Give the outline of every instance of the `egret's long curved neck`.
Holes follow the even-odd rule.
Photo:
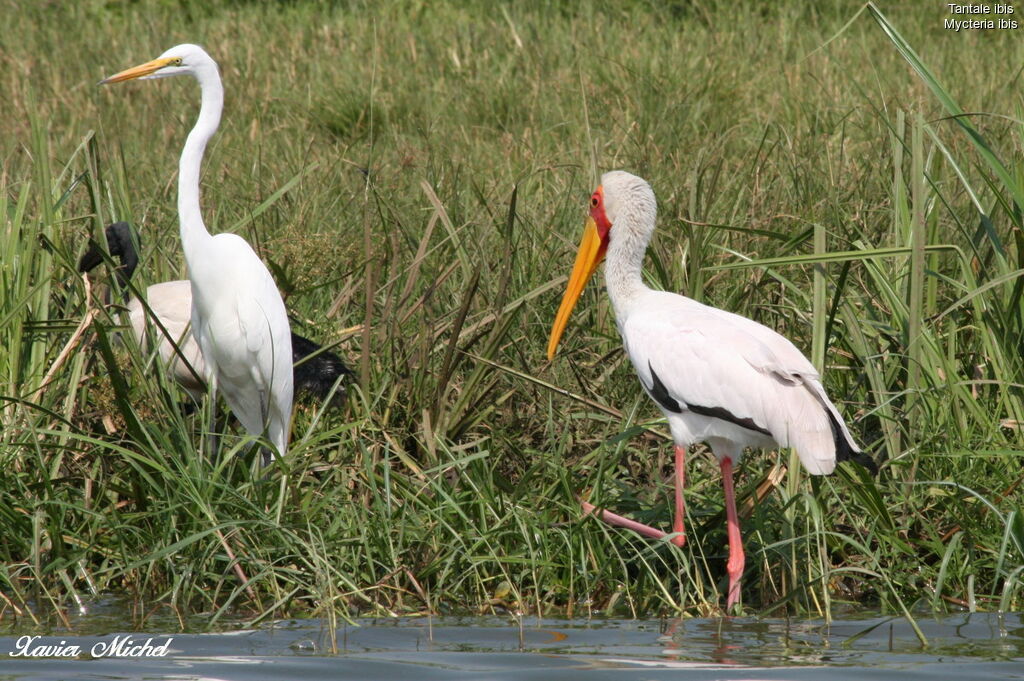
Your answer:
[[[223,105],[223,88],[217,71],[215,67],[195,75],[201,89],[201,105],[198,119],[188,136],[181,155],[179,165],[178,207],[182,243],[187,262],[204,239],[211,238],[203,222],[200,210],[200,192],[199,188],[201,165],[207,143],[219,126]]]
[[[617,318],[621,320],[628,314],[632,301],[649,288],[643,283],[642,269],[645,253],[653,231],[655,215],[646,211],[636,211],[625,210],[617,217],[611,231],[605,266],[606,287]]]

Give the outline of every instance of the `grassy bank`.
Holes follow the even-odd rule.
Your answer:
[[[771,9],[734,3],[561,4],[162,2],[8,3],[0,86],[8,97],[1,135],[4,293],[0,318],[0,468],[0,612],[14,626],[61,614],[94,593],[126,592],[151,613],[330,616],[359,612],[712,613],[723,599],[725,538],[719,474],[710,456],[693,456],[688,478],[689,543],[682,551],[580,519],[577,495],[667,527],[671,500],[668,432],[627,364],[601,287],[588,291],[555,363],[543,351],[590,192],[602,170],[622,167],[649,179],[659,198],[660,225],[647,261],[650,283],[753,317],[790,337],[814,359],[858,440],[886,465],[876,480],[853,471],[813,481],[776,451],[748,456],[738,475],[748,557],[744,602],[750,612],[816,614],[850,601],[894,610],[1020,607],[1024,538],[1020,499],[1024,307],[1019,72],[1021,46],[1012,32],[945,32],[944,5],[881,7],[902,38],[876,15],[849,3],[782,3]],[[74,271],[87,240],[112,219],[130,219],[143,233],[139,286],[184,276],[174,205],[176,159],[199,102],[195,85],[181,80],[96,88],[96,80],[187,41],[204,44],[221,65],[227,93],[225,119],[205,161],[203,205],[208,225],[245,235],[273,268],[299,331],[336,346],[362,378],[343,413],[304,406],[296,417],[291,457],[262,476],[251,469],[241,437],[225,436],[220,458],[209,457],[210,409],[183,416],[179,393],[150,361],[117,336],[119,318]]]

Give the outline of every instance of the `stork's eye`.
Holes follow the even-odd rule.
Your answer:
[[[591,206],[596,208],[598,206],[599,202],[598,197],[594,195],[591,199]]]

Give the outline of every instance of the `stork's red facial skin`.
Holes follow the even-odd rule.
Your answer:
[[[591,197],[589,216],[564,296],[554,321],[547,350],[548,360],[553,359],[558,344],[566,326],[570,315],[587,283],[606,254],[608,245],[608,236],[612,226],[605,213],[603,188],[599,186]]]
[[[603,187],[599,186],[595,191],[591,198],[590,205],[590,216],[595,222],[601,242],[606,244],[608,232],[611,230],[611,223],[608,219],[605,211]]]

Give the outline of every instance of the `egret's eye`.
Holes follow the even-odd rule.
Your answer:
[[[179,58],[174,58],[170,63],[175,66],[180,66],[182,63],[182,58],[178,57]]]

